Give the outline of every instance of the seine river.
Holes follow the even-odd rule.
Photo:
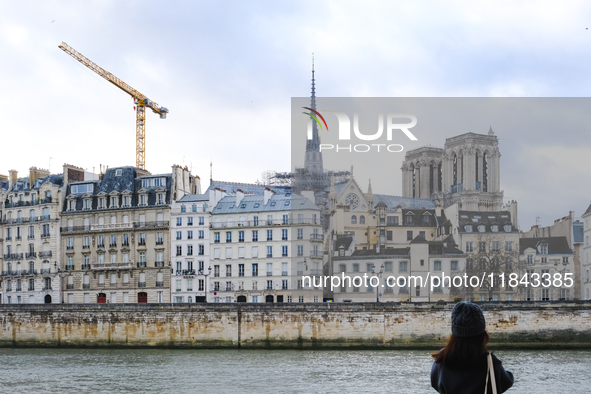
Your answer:
[[[285,350],[167,350],[145,349],[132,350],[58,349],[0,349],[0,393],[51,393],[80,392],[107,393],[132,391],[162,393],[340,393],[432,393],[429,377],[431,361],[427,351],[307,351]],[[591,393],[591,351],[566,351],[496,351],[508,370],[512,371],[516,377],[516,383],[509,393]]]

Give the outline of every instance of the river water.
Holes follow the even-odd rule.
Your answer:
[[[106,393],[134,391],[160,393],[340,393],[435,393],[430,386],[429,374],[432,362],[427,351],[308,351],[286,350],[193,350],[125,349],[0,349],[0,393],[50,393],[81,392]],[[495,351],[508,370],[514,373],[516,381],[509,393],[591,393],[591,351],[565,351]]]

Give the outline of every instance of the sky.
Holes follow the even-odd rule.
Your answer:
[[[146,123],[146,165],[152,173],[168,173],[172,164],[187,165],[207,185],[212,161],[214,180],[255,182],[265,170],[289,171],[291,98],[310,95],[311,54],[315,53],[317,95],[327,97],[587,97],[591,88],[590,63],[591,25],[591,3],[582,1],[479,2],[459,1],[284,1],[25,1],[0,1],[0,94],[2,145],[0,175],[14,168],[24,175],[32,165],[60,173],[64,162],[97,172],[100,166],[135,165],[135,115],[130,97],[80,64],[57,47],[63,41],[170,111],[165,121],[149,111]],[[521,229],[528,230],[538,216],[543,226],[573,210],[580,216],[590,202],[591,147],[585,137],[591,128],[540,133],[533,125],[522,130],[504,130],[491,125],[499,137],[501,154],[501,186],[507,198],[519,201]],[[486,133],[490,124],[468,127],[458,120],[455,135],[470,131]],[[372,185],[374,193],[401,194],[400,185]],[[428,139],[433,146],[442,146],[448,136],[433,130]]]

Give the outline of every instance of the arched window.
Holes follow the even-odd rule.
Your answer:
[[[365,224],[365,216],[363,215],[361,215],[359,219],[359,223],[361,224]]]
[[[357,219],[356,215],[353,215],[351,218],[351,224],[357,224]]]

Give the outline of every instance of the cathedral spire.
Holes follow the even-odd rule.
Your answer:
[[[320,138],[317,123],[310,118],[308,121],[310,122],[312,130],[312,138],[307,140],[306,147],[305,162],[304,167],[310,172],[319,173],[323,173],[323,168],[322,155],[320,151]],[[316,111],[315,75],[314,58],[314,53],[312,53],[312,68],[311,91],[311,104],[310,108]]]

